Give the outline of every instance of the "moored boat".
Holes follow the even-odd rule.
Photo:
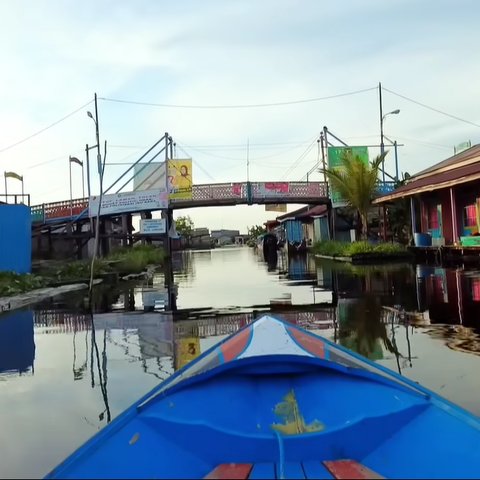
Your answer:
[[[478,418],[413,382],[325,339],[269,315],[265,315],[203,354],[146,395],[86,443],[49,474],[47,478],[434,478],[478,478],[480,474],[480,422]]]

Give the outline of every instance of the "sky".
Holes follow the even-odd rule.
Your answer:
[[[315,0],[190,0],[171,2],[159,0],[83,0],[0,0],[0,49],[2,64],[0,79],[0,167],[23,174],[32,205],[69,199],[69,155],[84,159],[85,144],[95,144],[95,127],[86,112],[93,109],[93,96],[97,92],[101,143],[107,140],[105,183],[109,185],[167,131],[177,144],[177,157],[192,157],[194,184],[246,181],[247,142],[251,181],[300,181],[318,162],[317,138],[324,126],[349,145],[368,145],[371,158],[379,153],[380,136],[378,83],[382,83],[384,114],[400,108],[400,114],[386,116],[383,132],[398,143],[399,171],[413,174],[452,155],[454,146],[466,140],[480,144],[480,57],[479,2],[475,0],[340,0],[328,3]],[[245,229],[277,216],[260,205],[181,210],[176,215],[190,215],[197,227]],[[81,168],[72,164],[73,197],[82,197]],[[261,105],[312,100],[299,103],[243,108],[190,108],[186,107]],[[8,179],[8,193],[20,192],[19,182]],[[393,149],[387,156],[387,171],[394,173]],[[98,192],[98,178],[93,171],[91,181],[93,193]],[[113,100],[177,106],[167,107],[117,102]],[[314,170],[309,180],[322,180],[322,175]],[[289,211],[299,207],[289,204]]]

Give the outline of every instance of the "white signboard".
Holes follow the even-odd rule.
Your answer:
[[[147,164],[142,162],[134,166],[134,184],[133,191],[144,190],[149,190],[157,188],[164,188],[167,184],[167,170],[165,162],[154,162]]]
[[[152,190],[132,192],[127,192],[115,194],[108,194],[103,196],[100,215],[111,215],[132,212],[139,212],[145,210],[159,210],[168,208],[168,196],[166,188],[157,188]],[[89,216],[93,217],[97,215],[99,204],[99,196],[92,196],[89,200]]]
[[[161,219],[140,219],[140,234],[166,234],[166,219],[159,218]]]

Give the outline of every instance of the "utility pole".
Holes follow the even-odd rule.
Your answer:
[[[382,95],[382,91],[381,82],[379,82],[379,104],[380,126],[380,136],[381,134],[380,143],[380,151],[382,155],[384,152],[384,144],[383,123],[383,114]],[[384,183],[385,181],[385,173],[384,160],[382,160],[382,177]]]
[[[328,227],[329,225],[329,236],[330,240],[335,240],[335,217],[336,213],[330,198],[330,202],[328,210],[329,215]],[[326,126],[323,126],[323,136],[320,138],[323,139],[324,145],[325,150],[322,149],[322,159],[325,170],[327,168],[328,158],[328,130]],[[324,172],[324,179],[327,185],[327,195],[329,198],[330,194],[326,174]]]

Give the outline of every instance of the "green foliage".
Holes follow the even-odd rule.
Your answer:
[[[403,253],[407,251],[405,246],[395,243],[381,243],[377,245],[376,244],[374,251],[377,253],[393,254],[398,253]]]
[[[90,277],[91,263],[88,259],[84,261],[74,261],[58,263],[41,269],[39,275],[25,274],[18,274],[10,272],[0,272],[0,296],[9,296],[47,286],[78,281],[87,281]],[[144,271],[148,265],[161,265],[165,257],[164,249],[150,245],[141,245],[130,248],[120,248],[112,252],[108,257],[97,259],[94,264],[94,277],[111,272],[130,273],[138,273]]]
[[[320,170],[325,173],[332,187],[344,198],[348,205],[358,210],[362,221],[362,236],[366,240],[367,232],[368,212],[375,194],[379,171],[382,163],[387,153],[377,156],[371,163],[366,165],[359,157],[354,155],[350,152],[345,152],[343,159],[343,169],[339,170],[335,169],[336,168]]]
[[[389,227],[393,235],[394,240],[406,245],[410,244],[412,240],[411,230],[410,207],[410,201],[407,197],[402,199],[396,199],[393,204],[387,207],[387,216]],[[408,173],[406,173],[403,180],[396,183],[395,188],[399,188],[400,186],[405,185],[406,181],[409,177]]]
[[[176,230],[179,235],[188,239],[192,236],[194,227],[194,223],[191,218],[190,216],[179,216],[175,221],[175,226]]]
[[[248,233],[251,239],[255,239],[259,236],[265,233],[266,233],[266,229],[264,226],[258,225],[254,225],[256,226],[248,227]]]
[[[329,241],[324,241],[318,242],[313,245],[312,250],[315,253],[328,256],[343,256],[346,244],[343,242],[333,241],[327,240]]]
[[[344,249],[344,255],[349,256],[353,256],[359,254],[371,253],[375,251],[375,246],[365,241],[357,241],[359,242],[347,243]]]
[[[55,269],[49,269],[42,271],[42,275],[47,278],[56,283],[61,282],[69,282],[77,280],[85,280],[90,278],[90,274],[91,262],[87,261],[74,261],[72,262],[67,262],[57,266]],[[100,259],[95,262],[94,267],[94,276],[107,272],[108,266]]]
[[[29,274],[18,274],[11,272],[0,272],[0,296],[8,296],[21,293],[38,288],[44,287],[46,284],[45,280],[40,276]]]
[[[388,255],[402,253],[406,253],[406,248],[402,245],[390,243],[371,244],[365,241],[353,242],[352,243],[333,241],[325,241],[321,242],[318,242],[312,247],[312,251],[317,254],[336,257],[337,256],[342,256],[349,257],[360,254],[369,254]]]
[[[165,256],[164,249],[150,245],[140,245],[132,248],[121,248],[114,251],[105,259],[103,261],[121,272],[138,273],[144,270],[149,265],[159,265],[163,263]]]

